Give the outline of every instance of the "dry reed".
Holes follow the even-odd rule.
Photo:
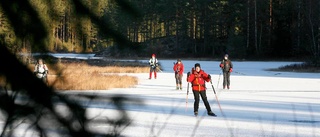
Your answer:
[[[88,65],[86,62],[82,62],[80,63],[61,63],[53,65],[47,64],[49,69],[48,82],[49,85],[58,90],[105,90],[113,88],[126,88],[135,86],[138,82],[138,79],[136,77],[125,75],[118,75],[115,73],[144,73],[149,72],[149,67],[131,67],[109,66],[104,66],[106,67]],[[4,83],[4,78],[0,78],[0,85]],[[33,71],[35,65],[29,65],[30,69]]]
[[[49,85],[52,85],[55,89],[64,90],[104,90],[114,88],[126,88],[131,87],[137,84],[138,82],[137,78],[132,76],[122,75],[118,75],[114,73],[140,73],[149,71],[149,67],[129,67],[107,66],[108,67],[91,66],[83,62],[81,63],[58,64],[58,69],[51,69],[50,74],[48,77]],[[112,73],[113,74],[104,75],[108,73]],[[49,68],[52,67],[52,68],[55,66],[48,66]]]

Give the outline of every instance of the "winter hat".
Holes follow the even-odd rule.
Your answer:
[[[152,54],[152,57],[155,57],[155,54]]]
[[[228,57],[228,53],[227,55],[226,53],[224,57]]]
[[[199,63],[196,63],[194,67],[194,68],[198,67],[201,68]]]

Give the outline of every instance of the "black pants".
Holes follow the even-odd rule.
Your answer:
[[[47,84],[48,83],[47,74],[45,73],[35,73],[37,72],[34,73],[36,76],[37,77],[43,81],[43,82]],[[39,77],[37,74],[42,74],[42,76],[43,77]],[[41,76],[41,75],[40,75],[40,76]]]
[[[195,99],[194,104],[194,112],[198,112],[200,95],[202,99],[202,101],[203,101],[206,108],[208,112],[211,111],[211,108],[207,99],[206,92],[206,90],[200,92],[198,91],[194,91],[193,89],[194,99]]]
[[[230,72],[223,72],[223,87],[228,86],[229,88],[230,84]]]

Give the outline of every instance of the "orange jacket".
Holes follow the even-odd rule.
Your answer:
[[[211,80],[208,78],[208,74],[206,73],[202,70],[198,71],[200,72],[193,71],[187,79],[188,82],[191,82],[192,86],[192,90],[196,91],[200,91],[198,92],[206,90],[205,83],[205,82],[209,82]]]
[[[181,75],[183,75],[184,69],[184,65],[182,63],[178,64],[180,63],[176,63],[173,68],[173,69],[176,75],[178,73]]]

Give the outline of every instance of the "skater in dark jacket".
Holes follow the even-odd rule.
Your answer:
[[[207,114],[211,116],[216,116],[211,110],[211,108],[207,99],[206,93],[206,89],[205,82],[209,82],[211,80],[211,76],[203,71],[201,68],[199,63],[196,63],[191,73],[189,71],[187,74],[187,81],[190,82],[191,82],[195,101],[194,102],[194,115],[198,116],[199,101],[199,97],[200,95],[202,99],[207,110]]]
[[[178,89],[182,90],[182,79],[184,70],[184,66],[182,62],[181,63],[181,59],[179,59],[178,58],[177,63],[174,64],[173,69],[175,73],[176,87],[177,90],[180,90]]]
[[[224,59],[221,61],[220,66],[221,70],[222,68],[223,74],[223,89],[227,88],[230,89],[230,75],[233,70],[233,65],[231,61],[230,59],[229,61],[228,54],[225,54]]]

